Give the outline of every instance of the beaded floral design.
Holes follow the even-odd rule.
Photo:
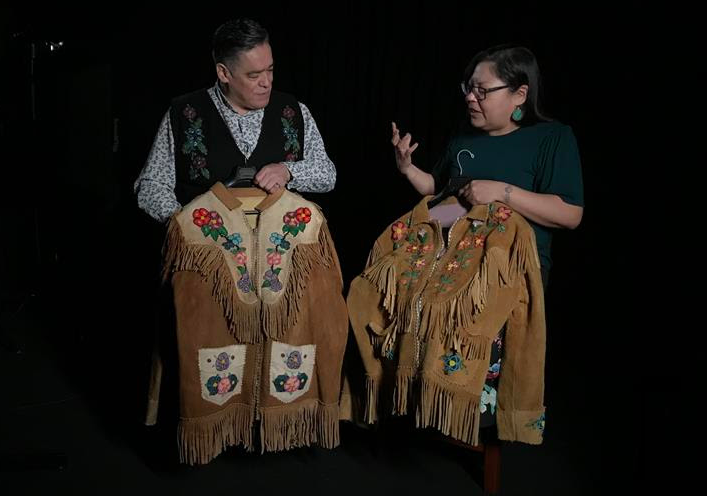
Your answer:
[[[295,111],[288,105],[283,110],[281,120],[283,127],[283,133],[286,139],[284,149],[287,153],[285,157],[286,161],[296,161],[301,148],[297,134],[297,130],[294,124]]]
[[[197,116],[197,112],[192,106],[187,104],[183,110],[183,114],[187,119],[189,124],[185,132],[185,140],[182,147],[182,153],[190,158],[189,177],[194,180],[201,176],[206,179],[210,179],[210,172],[207,166],[206,156],[208,155],[208,151],[204,143],[204,136],[202,128],[202,119]]]
[[[246,249],[241,245],[242,241],[242,237],[240,233],[234,233],[230,234],[223,224],[223,220],[219,213],[215,211],[210,211],[204,208],[198,208],[193,211],[193,220],[194,224],[201,228],[202,233],[206,237],[211,237],[215,242],[220,238],[226,239],[222,244],[223,248],[230,252],[235,257],[236,267],[240,275],[237,286],[242,292],[247,293],[255,290],[247,268],[247,264],[248,258],[246,254]]]
[[[264,273],[261,288],[267,288],[274,292],[279,292],[282,288],[282,284],[279,279],[279,275],[282,269],[278,267],[282,262],[282,257],[291,247],[288,236],[296,237],[301,232],[305,231],[307,225],[311,220],[311,210],[306,207],[300,207],[294,211],[288,212],[283,216],[283,221],[282,234],[274,232],[270,234],[269,240],[274,246],[267,248],[266,258],[269,269]]]

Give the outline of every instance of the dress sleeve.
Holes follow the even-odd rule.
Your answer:
[[[575,136],[570,126],[563,125],[545,138],[541,144],[537,162],[537,170],[534,188],[536,192],[546,194],[555,194],[567,203],[584,207],[582,171],[580,157]]]

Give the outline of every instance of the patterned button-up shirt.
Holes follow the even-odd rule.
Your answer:
[[[146,163],[134,185],[139,207],[160,222],[165,222],[182,207],[175,196],[175,185],[176,181],[174,140],[170,122],[169,111],[167,111],[161,122]],[[311,113],[304,104],[299,103],[304,123],[304,136],[303,159],[299,161],[288,161],[282,162],[290,171],[292,178],[286,187],[303,192],[327,192],[333,189],[336,179],[336,168],[326,153],[323,141]],[[264,109],[249,111],[242,115],[233,109],[216,83],[208,92],[217,109],[230,131],[240,151],[248,159],[256,146],[261,132]]]

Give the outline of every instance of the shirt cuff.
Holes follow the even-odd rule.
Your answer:
[[[293,161],[283,161],[282,164],[286,166],[290,174],[290,179],[286,186],[289,189],[298,189],[302,186],[298,183],[300,182],[297,176],[297,163],[299,162]]]

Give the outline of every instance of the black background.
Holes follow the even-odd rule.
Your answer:
[[[550,115],[574,128],[583,164],[586,208],[580,228],[556,233],[553,249],[554,264],[547,296],[548,334],[546,404],[563,428],[547,432],[568,449],[595,455],[597,481],[615,474],[627,481],[640,477],[655,423],[664,422],[666,381],[640,359],[659,347],[636,336],[650,336],[629,305],[645,291],[632,266],[641,254],[627,247],[636,234],[633,206],[626,193],[644,162],[643,101],[635,90],[650,56],[648,14],[636,3],[608,6],[494,6],[478,2],[359,2],[342,2],[319,10],[291,2],[243,9],[197,3],[169,14],[158,8],[122,9],[19,6],[2,10],[2,187],[6,238],[0,250],[3,312],[28,311],[41,318],[53,348],[68,356],[67,363],[87,351],[107,348],[118,364],[110,369],[118,384],[110,402],[87,386],[85,392],[99,414],[123,422],[122,430],[132,437],[141,417],[152,339],[163,229],[137,208],[132,186],[146,158],[159,123],[172,97],[215,83],[209,40],[216,26],[239,14],[256,18],[269,30],[275,62],[275,88],[296,95],[312,112],[339,175],[333,193],[304,195],[324,207],[347,281],[359,274],[375,236],[394,218],[411,208],[418,196],[396,170],[390,140],[390,120],[420,143],[414,162],[429,170],[465,114],[458,86],[464,67],[474,53],[497,43],[514,42],[528,46],[538,58],[544,78],[546,107]],[[45,42],[62,40],[65,46],[52,53]]]

